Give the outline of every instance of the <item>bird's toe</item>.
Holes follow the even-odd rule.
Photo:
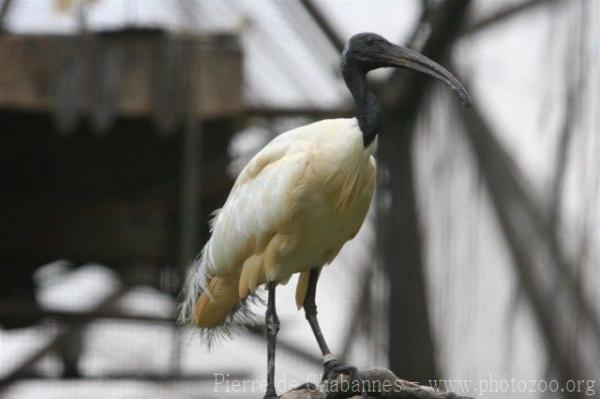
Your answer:
[[[323,381],[328,387],[330,392],[333,391],[339,393],[343,393],[352,392],[360,395],[364,397],[364,391],[362,381],[356,367],[351,365],[342,364],[336,360],[328,362],[325,366]],[[347,378],[339,377],[343,375],[347,376]]]

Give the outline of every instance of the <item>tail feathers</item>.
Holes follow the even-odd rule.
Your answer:
[[[239,301],[238,288],[238,278],[226,276],[220,277],[213,277],[208,284],[208,289],[203,292],[196,301],[194,310],[192,316],[193,323],[199,327],[204,328],[214,328],[225,322],[226,318]]]
[[[244,299],[239,298],[239,276],[225,276],[211,277],[208,272],[210,269],[205,247],[199,259],[194,263],[183,294],[183,299],[180,306],[179,323],[185,325],[190,324],[198,327],[201,337],[210,347],[217,341],[231,337],[232,327],[253,324],[257,320],[247,305],[257,301],[263,301],[257,295],[253,294]]]

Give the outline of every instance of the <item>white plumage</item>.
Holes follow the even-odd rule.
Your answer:
[[[286,282],[293,273],[304,272],[299,280],[297,294],[298,308],[302,306],[310,269],[322,266],[332,261],[345,243],[356,235],[366,216],[373,193],[375,174],[375,161],[372,155],[376,145],[376,140],[365,148],[362,133],[355,119],[335,119],[321,121],[289,131],[278,136],[253,157],[238,177],[223,208],[217,212],[212,224],[212,234],[193,270],[186,292],[181,314],[182,322],[192,322],[203,329],[227,325],[245,316],[243,302],[259,285],[268,281]]]

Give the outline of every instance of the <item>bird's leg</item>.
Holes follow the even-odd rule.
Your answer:
[[[274,381],[275,371],[275,361],[276,337],[280,327],[279,319],[276,312],[275,299],[275,283],[270,281],[267,285],[268,289],[268,301],[265,319],[266,323],[267,349],[268,358],[267,377],[267,384],[266,393],[263,399],[270,399],[277,398]]]
[[[335,361],[335,357],[331,353],[329,348],[324,338],[317,319],[317,307],[315,301],[316,286],[320,271],[319,269],[315,268],[310,271],[310,273],[306,296],[305,297],[303,306],[305,311],[305,316],[310,325],[322,353],[325,366],[328,362]]]
[[[322,381],[332,381],[336,379],[339,374],[347,374],[350,378],[351,382],[360,381],[357,369],[353,366],[343,364],[336,359],[332,354],[324,338],[317,319],[317,307],[315,302],[316,286],[320,271],[316,268],[311,270],[308,285],[307,291],[303,306],[305,310],[305,315],[312,329],[314,335],[317,341],[323,356],[324,370]]]

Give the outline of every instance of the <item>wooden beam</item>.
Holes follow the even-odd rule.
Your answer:
[[[529,0],[517,4],[504,7],[495,13],[471,24],[466,25],[461,34],[464,35],[479,33],[489,28],[499,25],[500,23],[504,23],[515,17],[536,9],[541,6],[549,6],[562,0]]]
[[[328,108],[308,107],[293,107],[285,108],[281,107],[259,106],[248,106],[243,110],[243,115],[247,117],[264,117],[268,118],[289,117],[297,117],[326,118],[350,117],[353,115],[353,111],[351,107]]]
[[[35,306],[11,303],[4,303],[0,305],[0,319],[20,320],[18,319],[29,320],[32,318],[57,320],[69,324],[85,324],[97,319],[107,319],[146,323],[174,325],[176,322],[175,316],[154,316],[139,314],[131,314],[102,307],[89,311],[69,311],[48,309],[40,308]]]
[[[414,381],[425,381],[436,378],[437,374],[433,336],[430,324],[425,286],[425,273],[422,236],[418,211],[412,146],[416,119],[432,79],[396,70],[388,81],[381,95],[383,102],[383,130],[379,137],[379,153],[382,166],[378,170],[387,170],[386,175],[378,179],[381,196],[391,195],[391,204],[379,207],[377,216],[379,251],[383,256],[383,261],[388,278],[394,285],[389,294],[387,317],[389,321],[388,344],[390,367],[397,374]],[[430,14],[431,32],[420,52],[435,60],[443,59],[458,36],[470,2],[466,0],[447,0],[439,4]]]
[[[3,0],[1,5],[0,8],[0,34],[4,33],[5,31],[6,16],[8,15],[12,5],[13,5],[13,0]]]
[[[344,47],[344,41],[341,37],[335,30],[330,22],[321,11],[317,5],[311,0],[300,0],[301,3],[312,18],[319,27],[324,34],[337,51],[341,53]]]
[[[34,373],[25,374],[18,380],[23,381],[43,381],[47,382],[58,381],[92,381],[105,382],[109,384],[115,381],[121,380],[142,381],[145,383],[157,383],[161,384],[167,382],[182,382],[205,383],[209,382],[214,383],[215,379],[215,373],[168,374],[128,372],[125,372],[117,374],[87,375],[73,377],[61,377],[47,376]],[[233,373],[228,372],[227,377],[231,380],[247,380],[252,378],[252,374],[243,372]]]

